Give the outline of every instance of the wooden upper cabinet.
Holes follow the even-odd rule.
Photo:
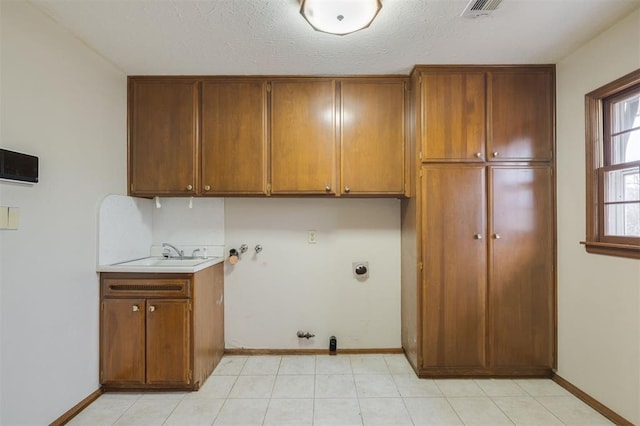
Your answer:
[[[405,81],[401,79],[376,80],[356,79],[340,81],[341,103],[340,123],[341,127],[341,183],[340,190],[342,194],[404,194],[405,98]]]
[[[336,108],[335,81],[331,79],[287,80],[275,80],[271,84],[271,193],[276,194],[299,193],[320,194],[335,194],[336,190]]]
[[[129,78],[129,194],[141,196],[168,195],[195,195],[198,183],[197,179],[198,171],[197,159],[198,153],[198,82],[194,80],[169,78],[165,79]]]
[[[266,194],[267,164],[266,81],[257,79],[226,79],[224,80],[204,80],[202,87],[202,184],[201,191],[202,195],[217,194]]]
[[[485,73],[481,71],[442,71],[427,71],[421,74],[422,106],[422,129],[421,148],[424,161],[483,161],[485,157],[485,131],[486,121],[485,98]]]
[[[546,166],[518,167],[514,166],[489,167],[489,185],[491,189],[490,242],[491,257],[489,302],[490,310],[488,331],[490,352],[490,366],[498,368],[539,367],[552,368],[554,363],[555,331],[555,299],[553,266],[555,262],[553,189],[552,167]]]
[[[549,67],[492,71],[488,73],[488,98],[489,118],[487,152],[490,160],[536,160],[547,161],[553,158],[555,84],[553,68]]]

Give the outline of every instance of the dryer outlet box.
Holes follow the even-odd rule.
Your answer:
[[[367,261],[361,261],[357,262],[353,262],[352,265],[352,270],[354,278],[361,280],[367,279],[369,276],[370,271],[369,269],[369,265]]]

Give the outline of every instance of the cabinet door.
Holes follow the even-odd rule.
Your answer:
[[[104,299],[101,306],[101,361],[101,384],[107,384],[112,383],[143,384],[145,380],[145,303],[144,299]]]
[[[489,118],[488,155],[490,160],[552,160],[554,116],[554,85],[553,70],[550,68],[530,69],[524,70],[502,71],[490,72],[488,78],[489,96],[488,100],[489,110]]]
[[[485,91],[485,72],[463,71],[441,71],[421,73],[422,107],[422,147],[423,161],[483,161],[485,157],[485,132],[486,124]]]
[[[350,80],[341,82],[341,127],[342,131],[341,144],[341,193],[346,194],[404,194],[404,133],[405,119],[404,108],[405,102],[404,91],[404,80]]]
[[[422,247],[423,271],[422,328],[423,332],[422,349],[423,356],[422,367],[451,367],[480,368],[485,365],[486,250],[485,167],[466,165],[423,166],[422,189],[423,193],[422,216]]]
[[[491,205],[492,219],[490,223],[490,259],[489,326],[490,363],[492,367],[552,367],[555,343],[554,306],[554,282],[552,265],[554,265],[553,180],[550,167],[490,167]]]
[[[323,194],[334,194],[336,185],[336,119],[335,84],[334,80],[315,79],[311,80],[281,80],[272,82],[271,99],[271,172],[272,194],[300,193]]]
[[[266,83],[262,80],[204,80],[202,91],[202,194],[264,194],[266,190]]]
[[[191,384],[191,350],[190,327],[190,313],[188,300],[147,299],[147,316],[146,333],[147,338],[146,369],[146,380],[148,384],[163,384],[168,383]]]
[[[196,194],[196,181],[198,94],[197,81],[175,79],[169,80],[130,79],[129,87],[129,194],[145,196],[154,195],[183,195]]]

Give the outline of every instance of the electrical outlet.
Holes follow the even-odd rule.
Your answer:
[[[308,233],[308,243],[311,244],[316,244],[317,240],[317,234],[315,230],[309,230]]]

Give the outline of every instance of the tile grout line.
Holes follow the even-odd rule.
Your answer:
[[[516,425],[516,422],[505,412],[502,409],[484,389],[477,383],[475,379],[472,379],[472,381],[475,385],[479,387],[481,391],[485,396],[505,417],[512,425]]]
[[[514,380],[514,383],[521,389],[530,397],[543,407],[543,408],[555,418],[562,424],[565,425],[565,422],[561,419],[554,413],[541,402],[537,399],[537,397],[527,390]]]
[[[441,388],[438,384],[436,380],[433,381],[436,387],[440,392],[443,396],[443,397],[458,419],[459,419],[461,424],[464,425],[465,423],[460,415],[453,405],[451,403],[448,396],[445,395]]]
[[[240,377],[240,371],[238,374],[234,376],[236,378],[233,380],[233,384],[230,387],[228,392],[227,392],[223,402],[215,416],[211,424],[211,426],[213,426],[215,423],[226,404],[229,399],[229,398],[231,391],[237,382],[239,377]],[[242,367],[241,371],[244,367],[244,363]],[[246,359],[245,362],[246,364]]]
[[[360,398],[356,381],[355,380],[355,374],[353,370],[352,357],[352,355],[348,355],[349,365],[350,371],[350,375],[353,380],[354,385],[356,392],[356,402],[358,406],[359,416],[361,425],[364,425],[364,420],[362,410],[360,403]]]
[[[317,372],[316,368],[317,364],[317,356],[313,356],[314,364],[313,368],[314,374],[314,383],[313,398],[311,414],[311,424],[314,425],[315,423],[315,410],[316,394],[317,376]]]
[[[235,378],[224,399],[224,401],[215,417],[214,418],[211,424],[211,426],[215,425],[216,420],[219,418],[220,414],[226,405],[229,400],[229,397],[233,388],[237,382],[240,375],[245,366],[248,359],[249,358],[245,358],[241,368],[240,369],[237,374],[234,374]],[[215,368],[214,371],[215,373]]]
[[[395,376],[392,372],[386,357],[383,357],[383,359],[391,376],[392,380],[394,383],[398,392],[399,396],[413,426],[416,423],[406,403],[405,398],[398,387]]]
[[[132,404],[124,410],[112,424],[112,426],[116,425],[125,414],[128,411],[139,401],[141,400],[142,396],[141,394],[138,394],[138,398],[134,400]]]

